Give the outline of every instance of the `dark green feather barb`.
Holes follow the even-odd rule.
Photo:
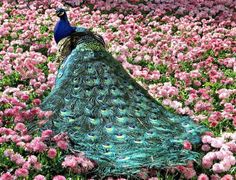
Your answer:
[[[87,34],[82,37],[76,34],[77,39],[72,41],[70,36],[59,43],[64,44],[59,49],[59,54],[58,59],[63,58],[56,78],[56,82],[54,88],[48,96],[43,102],[41,106],[42,110],[52,110],[54,114],[42,129],[53,129],[56,133],[67,132],[71,141],[73,149],[84,152],[88,158],[95,160],[98,165],[96,172],[100,177],[115,175],[123,175],[134,176],[140,171],[142,167],[153,168],[163,168],[186,164],[188,160],[199,161],[199,153],[183,149],[183,142],[187,140],[194,144],[200,143],[200,135],[207,130],[203,127],[194,123],[188,116],[182,116],[171,113],[148,94],[146,90],[137,83],[127,72],[118,61],[113,58],[111,54],[107,52],[103,44],[93,36]]]

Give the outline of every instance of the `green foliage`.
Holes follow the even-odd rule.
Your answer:
[[[17,87],[18,84],[24,84],[25,82],[21,80],[21,76],[19,72],[13,71],[13,73],[12,74],[3,76],[2,80],[1,78],[0,81],[0,91],[1,91],[5,90],[3,88],[6,86]]]
[[[183,61],[179,62],[181,70],[185,72],[189,72],[193,70],[192,63],[191,61]]]
[[[111,25],[109,27],[112,31],[113,32],[117,32],[118,31],[117,28]]]
[[[42,34],[46,32],[48,32],[48,30],[49,30],[47,26],[40,26],[40,33],[42,33]]]

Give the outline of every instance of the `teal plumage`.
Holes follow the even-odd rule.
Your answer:
[[[72,143],[71,148],[85,153],[87,157],[96,161],[98,165],[96,172],[100,177],[111,175],[128,175],[133,176],[138,173],[142,167],[155,168],[163,168],[177,165],[184,164],[189,160],[199,160],[199,154],[195,152],[183,149],[183,143],[186,139],[194,144],[200,143],[200,135],[207,129],[196,124],[187,116],[180,116],[169,112],[153,98],[132,78],[117,60],[113,58],[111,54],[107,52],[102,44],[90,35],[85,35],[79,39],[79,43],[76,43],[74,48],[61,64],[57,74],[55,85],[50,94],[46,97],[41,105],[42,110],[52,110],[54,114],[42,129],[53,129],[56,133],[67,132]]]

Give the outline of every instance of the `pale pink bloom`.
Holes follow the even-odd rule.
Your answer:
[[[11,149],[6,149],[4,152],[4,156],[9,157],[13,155],[14,153],[15,152]]]
[[[205,144],[203,144],[201,148],[202,150],[206,152],[210,150],[211,148],[209,145]]]
[[[220,180],[222,178],[220,176],[216,174],[217,175],[212,175],[210,176],[211,180]]]
[[[205,174],[201,174],[199,175],[197,180],[209,180],[208,176]]]
[[[28,157],[28,161],[33,164],[35,164],[38,160],[36,156],[35,155],[31,155]]]
[[[41,175],[36,175],[38,176],[35,176],[33,180],[46,180],[45,176]]]
[[[228,174],[224,176],[220,179],[223,180],[234,180],[234,177],[231,175]]]
[[[186,168],[184,172],[183,173],[186,179],[190,179],[194,177],[195,175],[196,177],[196,171],[192,168]]]
[[[27,130],[25,124],[21,123],[17,123],[14,129],[14,130],[22,132],[26,132]]]
[[[220,173],[224,172],[224,166],[223,165],[219,163],[215,163],[212,167],[212,170],[216,173]]]
[[[49,130],[44,130],[42,133],[41,137],[44,139],[46,139],[50,137],[53,133],[53,131],[48,129]]]
[[[57,146],[61,149],[63,150],[67,150],[68,146],[68,143],[65,141],[61,140],[57,142]]]
[[[69,156],[66,156],[64,162],[63,160],[62,165],[63,167],[76,168],[78,164],[76,157],[71,155],[67,155]]]
[[[213,161],[209,158],[206,156],[204,156],[202,160],[202,166],[207,169],[211,168],[212,164],[213,166]]]
[[[211,146],[215,148],[221,148],[224,142],[224,139],[220,138],[213,138],[211,142]]]
[[[28,161],[26,162],[22,165],[22,168],[27,169],[29,169],[31,166],[30,162]]]
[[[22,157],[24,156],[22,156],[18,153],[16,153],[10,156],[11,161],[15,162],[17,165],[23,165],[21,164],[25,163],[25,159]]]
[[[202,136],[202,142],[205,143],[211,143],[212,141],[212,137],[207,135],[203,135],[205,136]]]
[[[224,161],[228,161],[226,162],[233,166],[234,165],[236,164],[236,158],[232,155],[226,157],[225,156]]]
[[[29,147],[34,151],[38,152],[42,152],[46,150],[47,146],[47,145],[42,142],[41,138],[37,137],[35,137],[31,142]]]
[[[219,164],[223,165],[224,168],[223,169],[224,172],[228,171],[229,169],[230,171],[231,166],[231,162],[230,162],[226,159],[223,160],[219,162],[221,163]]]
[[[43,165],[39,162],[37,162],[33,165],[36,170],[41,170],[42,166]]]
[[[53,179],[54,180],[66,180],[66,178],[65,177],[61,175],[56,175],[58,176],[54,176]]]
[[[48,157],[52,159],[56,157],[57,153],[56,149],[52,148],[51,147],[48,151]]]
[[[48,88],[47,84],[46,83],[42,83],[44,84],[41,84],[40,89],[44,91]]]
[[[15,175],[18,177],[27,177],[29,172],[27,171],[29,170],[22,168],[20,168],[15,171]]]

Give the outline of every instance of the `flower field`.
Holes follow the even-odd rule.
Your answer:
[[[83,26],[103,36],[108,49],[131,75],[155,98],[171,111],[180,114],[188,114],[197,123],[205,125],[209,128],[209,132],[202,136],[202,144],[198,147],[194,147],[187,141],[182,145],[187,149],[195,149],[201,154],[202,159],[200,163],[190,162],[185,166],[178,166],[165,173],[159,172],[149,179],[174,179],[176,174],[180,174],[179,178],[205,180],[231,180],[236,179],[236,51],[236,0],[111,0],[107,1],[97,0],[88,0],[84,2],[68,0],[0,0],[0,7],[0,162],[0,180],[24,179],[29,180],[43,180],[86,179],[80,174],[93,168],[94,164],[81,153],[76,155],[68,149],[69,145],[66,134],[55,134],[50,130],[46,130],[40,133],[32,127],[43,125],[53,112],[39,110],[39,105],[53,87],[58,67],[60,62],[55,61],[57,48],[53,38],[53,29],[58,19],[55,14],[55,7],[66,7],[70,21],[73,26]]]

